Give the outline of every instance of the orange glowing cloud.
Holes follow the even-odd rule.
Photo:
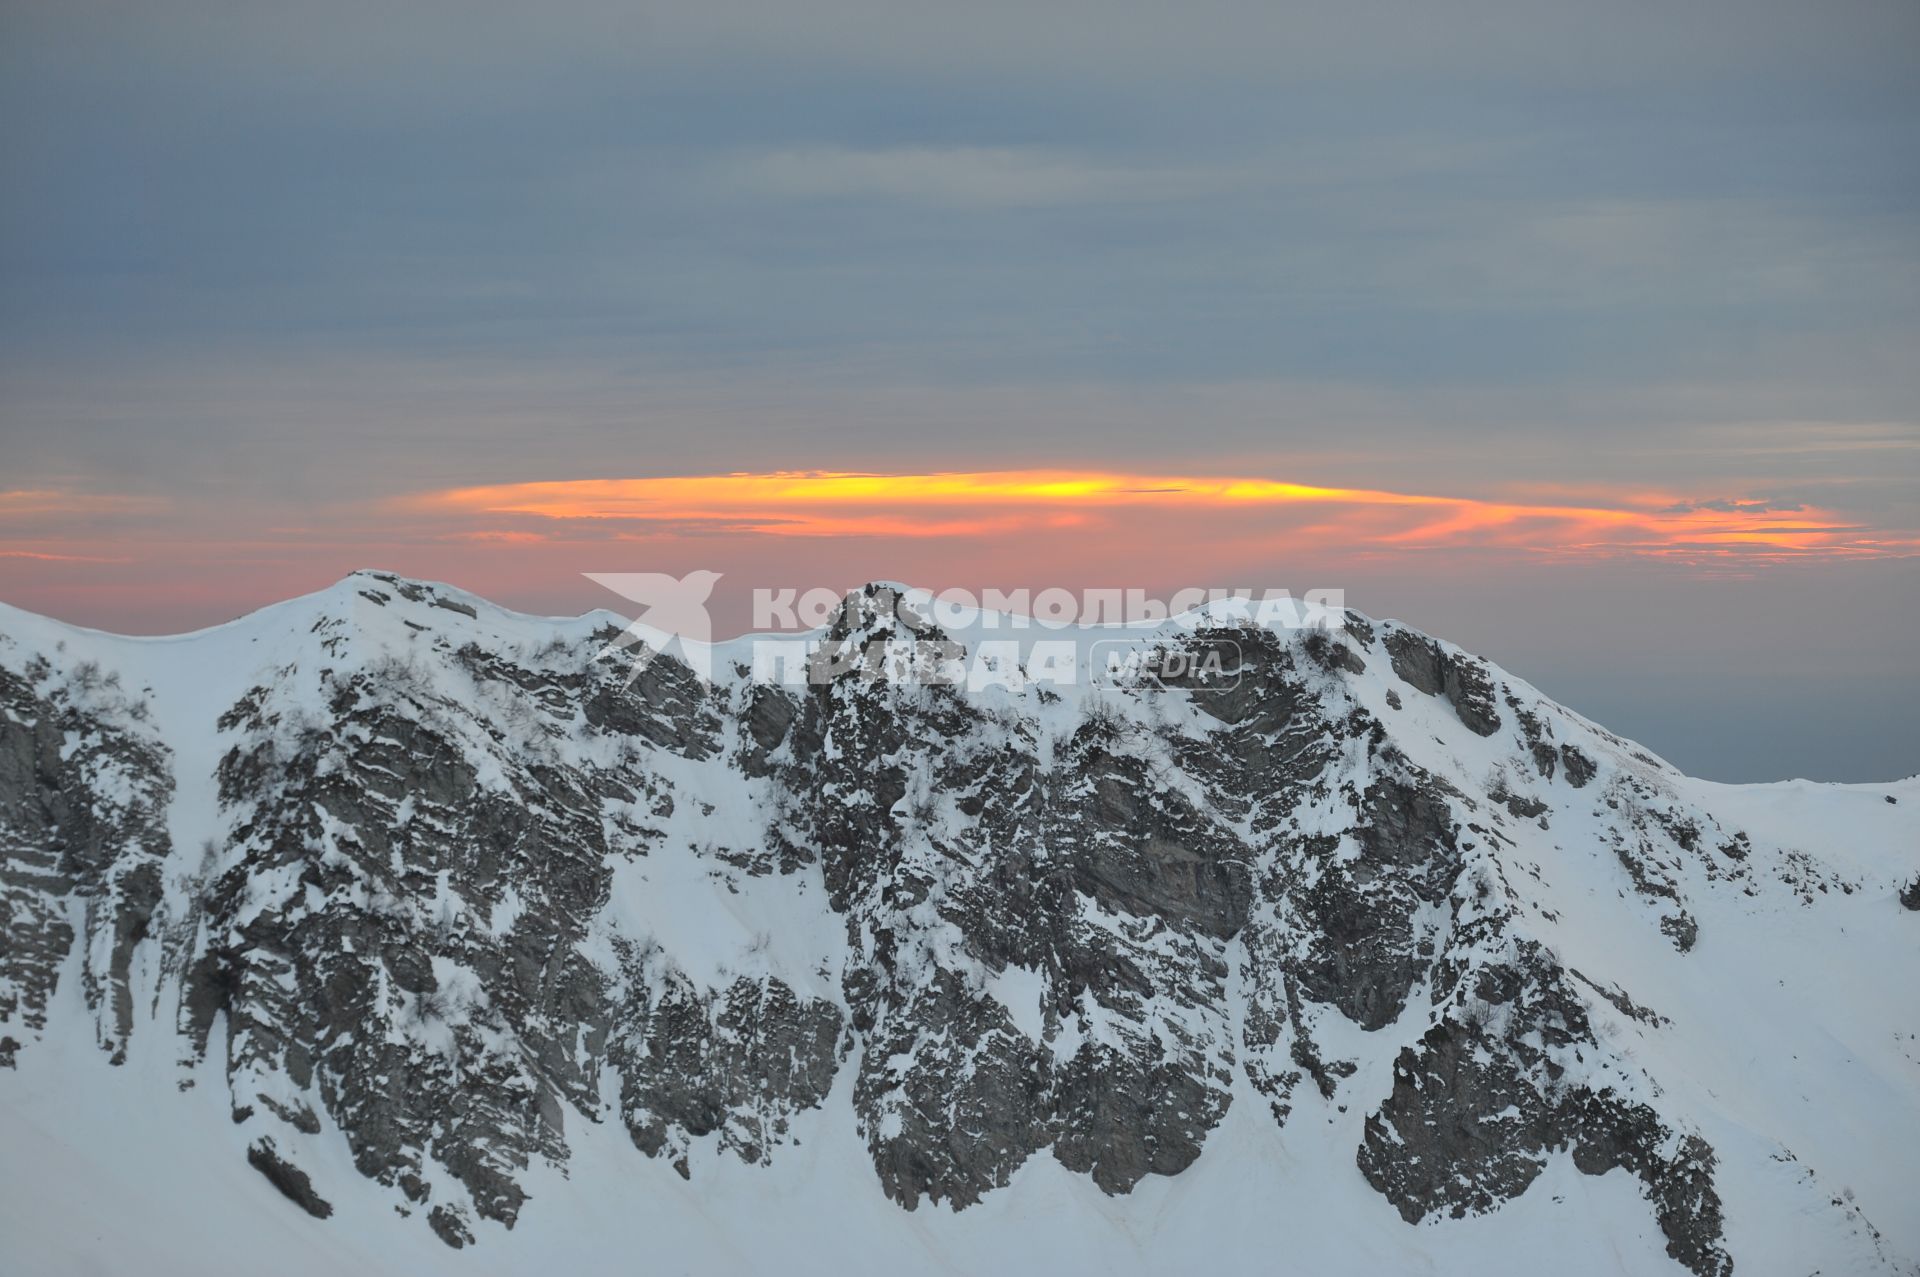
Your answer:
[[[681,474],[656,478],[596,478],[461,488],[417,496],[406,503],[420,513],[616,524],[655,524],[769,536],[884,536],[888,538],[961,538],[1092,524],[1150,513],[1235,516],[1237,524],[1264,517],[1285,529],[1292,544],[1308,541],[1351,551],[1407,551],[1469,547],[1595,557],[1742,557],[1892,557],[1920,550],[1913,534],[1878,534],[1821,509],[1778,509],[1760,501],[1682,501],[1671,494],[1625,493],[1608,502],[1588,494],[1579,502],[1517,501],[1320,486],[1260,478],[1063,470],[981,470],[911,474],[779,470],[754,474]]]
[[[661,526],[780,537],[986,537],[1048,527],[1094,526],[1147,515],[1230,516],[1240,530],[1259,522],[1329,548],[1374,552],[1440,549],[1495,549],[1570,556],[1690,558],[1889,557],[1915,554],[1920,542],[1912,533],[1876,532],[1825,510],[1745,500],[1685,501],[1670,493],[1632,492],[1606,499],[1587,492],[1578,502],[1514,501],[1313,485],[1258,478],[1038,470],[900,474],[803,471],[530,482],[453,489],[418,495],[403,503],[413,512],[490,519]]]
[[[93,564],[124,563],[132,561],[124,556],[103,556],[60,553],[11,548],[0,548],[0,558],[23,560],[46,563],[76,563]]]

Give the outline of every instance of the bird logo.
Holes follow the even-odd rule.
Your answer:
[[[642,608],[624,631],[599,654],[603,658],[636,649],[626,682],[630,686],[660,654],[677,644],[681,660],[701,681],[712,681],[712,623],[706,604],[723,573],[702,569],[677,577],[664,573],[583,573],[590,579]]]

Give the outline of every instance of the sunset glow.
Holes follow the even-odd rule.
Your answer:
[[[1635,492],[1608,504],[1516,501],[1201,475],[1031,470],[889,474],[805,471],[534,482],[459,488],[418,495],[400,503],[415,513],[564,525],[605,523],[780,537],[991,537],[1044,527],[1114,525],[1135,515],[1235,518],[1280,527],[1320,545],[1357,551],[1412,551],[1445,548],[1508,549],[1543,555],[1778,558],[1820,556],[1863,558],[1913,554],[1914,536],[1872,531],[1826,510],[1734,501],[1691,502],[1671,494]],[[476,530],[468,535],[501,538],[536,536],[524,528]]]

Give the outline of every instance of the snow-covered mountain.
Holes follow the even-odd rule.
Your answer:
[[[179,639],[123,639],[0,608],[0,1262],[8,1272],[300,1272],[1109,1271],[1887,1273],[1920,1272],[1920,784],[1723,786],[1689,778],[1478,659],[1399,624],[1353,617],[1343,632],[1280,630],[1223,614],[1124,638],[1130,645],[1232,652],[1231,677],[1152,687],[758,683],[736,646],[717,649],[712,684],[664,657],[637,678],[604,652],[620,618],[532,619],[443,586],[360,572],[326,591]],[[910,648],[950,637],[903,625],[879,585],[853,596],[824,640]]]

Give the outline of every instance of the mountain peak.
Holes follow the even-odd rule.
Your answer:
[[[1041,681],[767,683],[730,658],[705,682],[669,652],[636,667],[606,657],[607,616],[534,619],[442,585],[364,570],[311,599],[172,641],[134,640],[0,619],[1,1094],[10,1142],[46,1150],[48,1175],[8,1191],[48,1212],[133,1131],[151,1131],[265,1219],[304,1210],[327,1247],[372,1270],[421,1271],[472,1245],[512,1266],[563,1235],[591,1268],[671,1234],[759,1266],[813,1236],[836,1266],[1004,1265],[1054,1249],[1122,1268],[1171,1265],[1202,1243],[1297,1255],[1317,1272],[1481,1263],[1531,1237],[1576,1271],[1663,1265],[1704,1275],[1757,1265],[1898,1272],[1920,1245],[1898,1197],[1920,1148],[1914,1031],[1901,983],[1917,942],[1910,894],[1920,785],[1736,787],[1695,782],[1456,646],[1351,613],[1341,631],[1264,627],[1231,610],[1092,639],[1193,654],[1233,649],[1220,674],[1060,688]],[[876,581],[817,639],[979,645],[984,629],[906,625]],[[764,1242],[701,1233],[715,1200],[751,1191],[772,1228]],[[160,1232],[180,1263],[199,1253],[190,1229]]]

